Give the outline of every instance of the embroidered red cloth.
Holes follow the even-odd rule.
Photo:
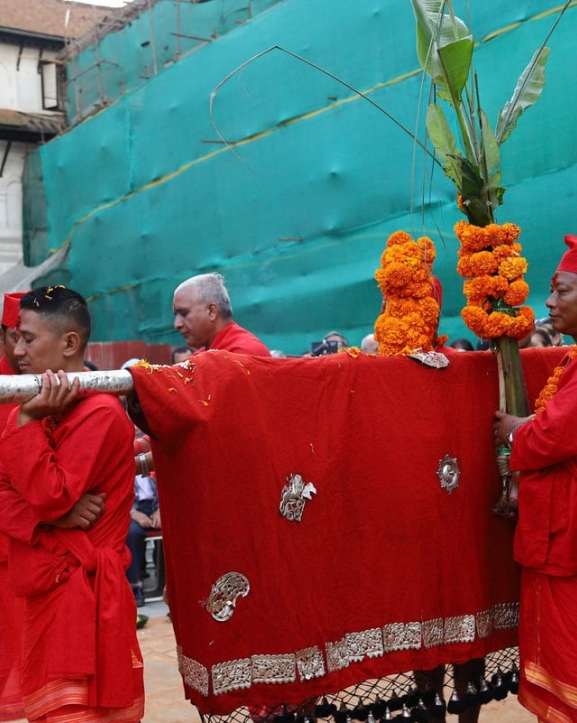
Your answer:
[[[130,368],[151,433],[163,521],[168,592],[186,695],[203,713],[225,714],[242,705],[295,703],[369,679],[403,671],[431,668],[442,662],[462,662],[517,643],[518,571],[512,560],[513,525],[491,511],[500,494],[491,423],[498,404],[497,364],[491,352],[450,353],[450,367],[433,370],[412,359],[338,355],[301,359],[269,359],[217,351],[198,354],[185,367]],[[523,354],[530,397],[533,401],[560,357],[559,350],[529,350]],[[457,487],[450,473],[456,464],[460,471]],[[303,505],[300,521],[295,516],[298,499]],[[286,489],[292,476],[295,490]]]

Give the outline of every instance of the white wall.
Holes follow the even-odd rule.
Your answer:
[[[4,273],[17,263],[22,262],[22,176],[24,163],[26,144],[13,142],[11,145],[0,181],[0,275]],[[4,158],[7,142],[0,139],[0,166]]]
[[[0,108],[30,112],[43,112],[41,76],[38,71],[40,50],[36,48],[24,47],[20,55],[20,49],[17,45],[5,44],[0,44]],[[54,58],[56,54],[54,51],[43,51],[42,60],[49,60]],[[18,65],[19,53],[20,61]]]
[[[52,115],[52,112],[43,110],[42,83],[39,71],[39,48],[24,47],[20,53],[20,46],[0,43],[0,109]],[[12,142],[0,180],[0,276],[22,261],[22,175],[27,144]],[[0,167],[4,159],[8,141],[0,139]],[[52,51],[43,51],[42,59],[47,60],[55,57],[56,53]]]

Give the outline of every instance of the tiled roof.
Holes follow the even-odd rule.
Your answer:
[[[0,29],[22,31],[61,38],[78,38],[88,32],[95,24],[99,20],[113,12],[110,8],[98,7],[81,3],[69,2],[62,0],[0,0]],[[65,27],[65,22],[69,10],[69,21]]]

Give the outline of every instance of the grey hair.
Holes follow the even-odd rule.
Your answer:
[[[221,315],[226,318],[232,317],[232,307],[229,295],[224,282],[224,277],[218,273],[207,273],[191,277],[182,282],[174,291],[174,296],[183,289],[194,288],[197,292],[199,301],[204,304],[215,303]]]

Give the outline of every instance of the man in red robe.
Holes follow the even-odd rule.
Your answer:
[[[572,347],[548,381],[535,406],[536,414],[528,418],[520,418],[497,411],[494,429],[497,444],[511,445],[510,468],[521,472],[518,497],[519,517],[515,538],[515,558],[522,567],[519,640],[521,668],[519,701],[542,721],[553,723],[569,723],[577,720],[577,368],[577,347]],[[546,302],[554,331],[571,336],[577,343],[577,236],[565,236],[569,249],[562,258],[551,283],[551,294]]]
[[[222,349],[233,352],[258,356],[270,356],[269,350],[256,336],[233,321],[231,301],[222,276],[216,273],[209,273],[191,277],[180,284],[174,292],[173,307],[175,317],[174,326],[181,334],[189,347],[205,350],[214,349]]]
[[[83,354],[90,334],[90,318],[85,300],[75,292],[60,286],[36,289],[20,299],[20,335],[14,351],[22,373],[42,374],[41,391],[12,411],[0,444],[0,506],[3,511],[0,530],[10,537],[9,564],[12,586],[24,605],[22,692],[26,718],[37,723],[93,721],[135,723],[142,718],[144,700],[141,656],[136,638],[134,598],[124,574],[130,559],[125,543],[133,497],[133,427],[117,397],[105,394],[89,394],[80,399],[78,380],[70,383],[65,373],[83,371]],[[84,529],[65,522],[84,495],[106,495],[106,512],[91,528]]]

